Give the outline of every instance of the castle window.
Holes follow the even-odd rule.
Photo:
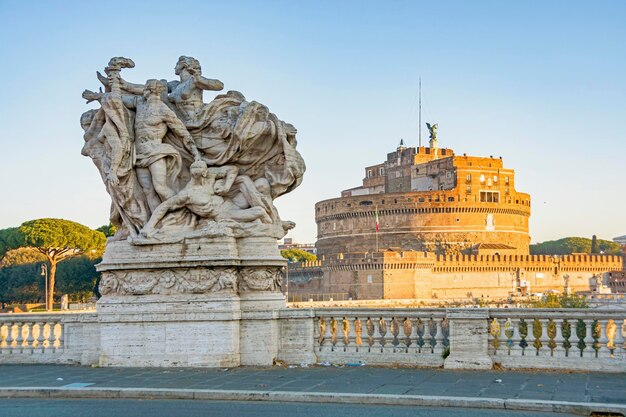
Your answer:
[[[505,178],[505,184],[507,184],[508,186],[509,182],[509,178],[507,175]]]
[[[421,203],[422,203],[426,200],[423,198],[419,198],[418,202],[419,201]]]
[[[379,169],[379,175],[382,176],[384,175],[384,168],[382,167],[380,168]]]
[[[454,202],[455,200],[455,198],[453,197],[448,197],[448,201],[450,202]]]
[[[498,176],[494,175],[493,178],[493,182],[496,183],[498,182]]]
[[[372,176],[372,170],[367,170],[367,178],[371,178]]]
[[[495,191],[496,192],[488,191],[480,191],[480,202],[491,202],[498,203],[499,201],[499,192]]]
[[[480,182],[483,183],[485,182],[485,175],[483,174],[481,174],[480,178]]]
[[[472,178],[472,175],[471,174],[467,174],[466,176],[466,180],[467,182],[471,182]]]
[[[449,171],[447,171],[446,174],[446,178],[450,178],[452,177],[452,173]]]
[[[372,275],[367,275],[367,282],[371,284],[372,282],[373,284],[373,279]]]
[[[467,194],[471,194],[471,186],[467,186],[466,188],[466,192]]]

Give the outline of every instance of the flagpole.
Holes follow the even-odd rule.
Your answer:
[[[418,119],[419,145],[417,146],[421,147],[422,141],[421,129],[422,125],[421,118],[421,76],[419,79],[419,102]]]

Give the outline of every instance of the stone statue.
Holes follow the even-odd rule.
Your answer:
[[[305,165],[296,148],[296,128],[278,119],[266,106],[254,101],[248,102],[240,92],[232,91],[219,95],[207,104],[203,102],[203,91],[219,91],[224,87],[222,82],[202,76],[200,63],[192,57],[180,56],[174,71],[180,80],[169,81],[152,79],[143,84],[129,82],[121,77],[121,69],[135,67],[133,60],[121,57],[113,57],[105,69],[106,78],[98,72],[97,77],[104,87],[106,92],[83,91],[86,102],[99,101],[101,108],[84,112],[81,118],[85,141],[82,153],[91,158],[98,169],[112,200],[111,222],[119,228],[114,240],[123,240],[130,236],[129,242],[142,244],[181,240],[191,236],[214,235],[218,231],[236,238],[252,236],[280,239],[295,224],[281,220],[272,200],[292,190],[301,183]]]
[[[435,124],[431,125],[431,124],[427,122],[426,124],[429,131],[431,141],[432,140],[436,140],[437,138],[437,132],[438,124]]]

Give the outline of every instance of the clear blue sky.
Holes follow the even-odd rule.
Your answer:
[[[366,165],[378,163],[404,138],[411,146],[417,143],[417,86],[420,75],[423,83],[423,121],[438,122],[440,145],[475,156],[502,156],[506,166],[515,169],[517,190],[532,194],[531,236],[533,242],[574,235],[610,238],[626,233],[624,166],[626,143],[626,1],[536,1],[514,2],[492,1],[183,1],[105,1],[0,1],[0,88],[4,96],[0,102],[0,228],[15,226],[26,220],[42,217],[64,217],[95,228],[108,222],[109,198],[93,164],[79,153],[83,142],[78,117],[89,108],[80,97],[83,88],[97,89],[96,70],[101,70],[113,55],[133,58],[137,67],[124,73],[127,80],[140,83],[149,78],[175,79],[173,69],[179,55],[192,55],[202,62],[204,75],[269,106],[272,111],[298,128],[299,149],[309,166],[301,187],[276,201],[282,216],[299,224],[289,235],[299,242],[315,242],[314,202],[339,196],[340,190],[360,185]]]

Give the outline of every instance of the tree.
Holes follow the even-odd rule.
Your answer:
[[[310,253],[300,249],[294,248],[290,248],[292,249],[281,250],[282,257],[286,259],[290,262],[297,262],[314,261],[318,258],[316,256]]]
[[[49,263],[48,272],[48,293],[47,304],[50,311],[53,305],[56,270],[59,262],[92,250],[97,251],[103,250],[106,239],[102,232],[92,230],[78,223],[62,219],[45,218],[26,222],[17,228],[5,229],[0,232],[0,239],[2,239],[2,247],[0,247],[0,256],[4,256],[8,250],[23,247],[35,249],[44,255]]]
[[[104,225],[96,229],[98,231],[103,232],[106,237],[110,237],[114,235],[117,231],[117,227],[109,223],[108,225]]]
[[[595,235],[592,236],[591,245],[591,253],[595,254],[598,253],[599,253],[598,247],[598,243],[597,236]]]
[[[602,253],[608,255],[620,255],[620,246],[618,243],[601,239],[597,239],[597,252],[592,252],[592,240],[587,238],[577,237],[567,237],[567,238],[530,245],[530,253],[532,254],[565,255],[575,253]]]

